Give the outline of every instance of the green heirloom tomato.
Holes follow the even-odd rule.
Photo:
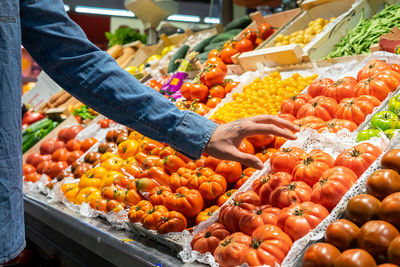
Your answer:
[[[389,129],[396,129],[400,128],[400,121],[397,115],[394,113],[390,111],[383,111],[376,114],[372,117],[371,122],[372,128],[377,129],[384,130],[382,131]]]
[[[394,97],[390,100],[388,107],[388,110],[398,115],[400,115],[400,95],[398,95]]]
[[[371,139],[373,137],[377,137],[381,131],[377,129],[366,129],[368,130],[364,130],[360,131],[358,135],[357,136],[357,142],[365,141]]]
[[[387,137],[389,140],[394,136],[394,135],[399,133],[399,130],[393,129],[387,129],[389,130],[385,130],[384,133]]]

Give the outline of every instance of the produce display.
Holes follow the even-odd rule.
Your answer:
[[[40,141],[26,156],[23,168],[24,190],[38,191],[62,202],[82,215],[99,216],[114,226],[127,226],[157,241],[162,240],[189,250],[195,260],[222,266],[276,266],[293,257],[293,252],[301,245],[303,266],[400,266],[400,149],[384,150],[398,140],[400,129],[400,67],[396,56],[372,55],[365,66],[351,62],[354,67],[348,75],[342,61],[333,67],[291,67],[241,75],[227,73],[237,55],[254,49],[277,30],[266,23],[258,24],[259,30],[248,26],[253,20],[247,15],[227,24],[222,33],[216,34],[216,29],[193,34],[189,32],[180,42],[160,42],[156,54],[146,54],[141,66],[129,66],[138,50],[122,45],[143,38],[127,27],[108,35],[110,42],[109,52],[120,66],[174,103],[179,109],[192,111],[220,124],[252,116],[264,114],[275,115],[299,125],[298,140],[290,144],[285,138],[267,135],[248,136],[240,142],[239,151],[257,156],[264,164],[264,169],[260,172],[234,161],[216,159],[204,153],[199,160],[191,160],[166,144],[158,142],[106,118],[99,120],[96,134],[83,124],[99,115],[62,90],[36,111],[28,110],[23,117],[22,150],[26,152]],[[400,4],[388,6],[371,19],[363,19],[328,57],[367,53],[370,46],[397,23]],[[332,21],[319,18],[288,36],[276,35],[275,46],[294,44],[306,45]],[[67,108],[80,124],[64,128],[44,139],[60,123],[47,117],[44,112],[54,107]],[[375,169],[383,150],[386,154],[381,159],[382,169],[371,174],[365,183],[366,193],[349,199],[343,195],[357,187],[362,187],[372,164]],[[329,223],[323,243],[305,242],[305,235],[316,232]],[[345,200],[347,206],[344,217],[336,217],[339,208]],[[299,142],[305,140],[322,141],[316,146]],[[330,222],[321,223],[327,217]]]
[[[393,27],[398,26],[400,21],[399,11],[400,7],[400,4],[396,4],[392,5],[389,5],[383,10],[368,20],[362,17],[358,25],[345,36],[340,43],[336,45],[334,49],[328,56],[328,58],[347,56],[358,54],[365,54],[370,53],[370,47],[379,42],[379,38],[393,29]]]
[[[305,78],[298,74],[295,74],[286,79],[282,79],[278,72],[273,72],[262,79],[257,78],[251,83],[243,87],[243,93],[234,93],[232,96],[232,101],[225,104],[217,110],[215,112],[212,116],[212,118],[219,119],[228,122],[242,118],[263,114],[267,114],[276,115],[279,111],[283,101],[298,94],[304,90],[313,80],[317,78],[317,75],[310,76]]]
[[[286,36],[282,34],[280,34],[276,37],[275,42],[275,46],[282,46],[292,44],[298,44],[303,47],[308,43],[328,25],[326,24],[328,24],[336,19],[337,18],[333,17],[328,20],[322,18],[318,18],[314,21],[310,21],[307,28],[303,30],[296,31]]]
[[[318,149],[307,152],[297,147],[290,147],[282,148],[273,153],[269,161],[271,172],[254,180],[249,191],[237,193],[232,201],[221,207],[217,222],[209,226],[210,230],[201,231],[194,236],[191,242],[192,248],[202,253],[211,252],[219,266],[236,266],[246,263],[250,266],[269,265],[281,264],[294,242],[304,236],[318,225],[333,209],[366,169],[378,158],[382,151],[370,143],[361,143],[339,154],[335,160],[330,154]],[[219,230],[215,235],[214,240],[211,240],[213,228]],[[240,251],[235,251],[235,247],[240,247]],[[217,244],[215,238],[219,239]]]
[[[87,152],[82,161],[75,162],[70,171],[62,172],[63,177],[74,177],[79,179],[79,183],[66,183],[60,186],[67,200],[79,206],[83,202],[89,203],[93,209],[106,213],[111,211],[116,212],[126,209],[131,223],[140,223],[143,227],[163,234],[169,232],[179,232],[191,227],[209,218],[229,197],[232,193],[251,177],[255,170],[244,166],[237,162],[216,159],[212,157],[203,155],[200,160],[192,161],[168,146],[145,137],[138,133],[129,129],[110,130],[107,134],[105,142],[99,144],[96,151]],[[269,143],[273,143],[274,139],[261,136],[256,136],[243,140],[240,149],[244,152],[253,154],[264,149]],[[174,222],[169,225],[164,225],[165,218],[175,218]]]
[[[303,266],[311,267],[314,266],[378,266],[400,266],[400,260],[400,176],[398,172],[400,160],[400,149],[394,149],[385,154],[381,161],[382,169],[376,171],[370,175],[366,182],[366,188],[367,194],[358,195],[349,200],[345,214],[347,219],[340,219],[331,223],[327,228],[325,234],[325,243],[317,243],[308,248],[303,257]]]

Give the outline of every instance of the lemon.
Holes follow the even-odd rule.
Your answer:
[[[172,46],[168,46],[164,48],[163,49],[161,53],[162,56],[164,56],[170,52],[174,47],[174,45],[170,45]]]
[[[160,55],[154,55],[150,56],[147,60],[146,63],[150,62],[155,61],[155,62],[161,59],[163,57]]]
[[[126,71],[133,75],[136,74],[136,73],[138,69],[136,66],[129,66],[125,68],[125,72]]]

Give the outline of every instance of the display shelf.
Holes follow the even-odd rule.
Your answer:
[[[25,217],[26,232],[27,238],[31,240],[63,265],[68,266],[154,266],[185,266],[189,267],[202,266],[201,264],[183,264],[172,250],[153,241],[131,233],[125,230],[119,230],[114,228],[106,221],[100,218],[88,218],[79,216],[61,203],[47,203],[46,197],[40,194],[32,193],[28,195],[24,195]]]

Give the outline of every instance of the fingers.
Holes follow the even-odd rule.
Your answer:
[[[248,167],[251,167],[259,170],[263,168],[263,164],[261,160],[255,156],[250,154],[244,153],[237,150],[233,156],[234,158],[231,160],[236,161],[237,161]]]
[[[243,134],[247,136],[252,135],[261,134],[268,135],[266,134],[280,136],[291,140],[295,140],[297,138],[292,132],[287,129],[278,127],[278,126],[271,124],[267,124],[253,123],[245,129],[244,128]]]
[[[276,116],[268,115],[260,115],[256,116],[249,118],[252,122],[258,123],[269,124],[273,124],[279,127],[288,129],[292,131],[299,131],[300,129],[298,126],[291,122],[284,119],[280,118]]]

